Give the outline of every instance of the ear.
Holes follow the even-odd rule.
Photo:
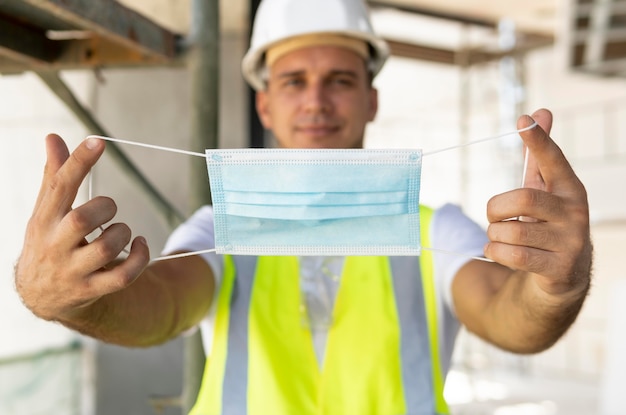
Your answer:
[[[272,125],[271,118],[271,112],[269,106],[269,101],[267,96],[267,92],[263,90],[264,91],[257,91],[255,101],[257,113],[262,124],[264,128],[270,130]]]
[[[372,121],[374,120],[378,110],[378,93],[377,89],[372,87],[369,93],[370,97],[369,102],[368,117],[368,121]]]

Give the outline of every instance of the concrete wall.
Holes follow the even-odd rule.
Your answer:
[[[0,397],[0,414],[24,414],[29,402],[39,402],[38,407],[30,409],[51,413],[57,410],[70,410],[77,400],[67,399],[69,394],[58,391],[58,386],[61,382],[74,391],[71,397],[81,397],[80,379],[81,375],[80,358],[77,367],[60,358],[77,336],[56,324],[45,322],[36,318],[24,308],[14,290],[13,277],[13,266],[20,253],[26,223],[34,205],[42,174],[45,156],[44,139],[46,133],[56,131],[68,138],[72,147],[86,134],[84,130],[35,76],[28,74],[0,77],[0,137],[4,147],[0,154],[0,188],[3,194],[0,213],[3,218],[3,229],[0,240],[0,329],[2,335],[0,343]],[[84,91],[88,81],[84,75],[71,76],[69,81],[74,88]],[[80,200],[85,200],[85,192],[79,195]],[[32,364],[27,363],[32,356]],[[67,358],[75,363],[75,358]]]
[[[6,221],[0,244],[3,253],[0,257],[0,315],[0,329],[3,333],[0,352],[0,396],[12,398],[0,401],[0,414],[25,414],[24,409],[32,399],[45,403],[46,413],[125,414],[154,414],[149,398],[178,396],[182,388],[183,338],[162,346],[141,350],[129,349],[88,341],[59,325],[39,320],[23,307],[13,288],[13,265],[19,254],[26,224],[35,202],[45,161],[44,137],[49,131],[61,134],[72,150],[91,131],[87,131],[34,74],[0,77],[0,136],[5,142],[5,151],[0,152],[0,178],[5,196],[1,212]],[[186,68],[104,70],[97,74],[87,71],[65,72],[63,78],[109,133],[119,138],[202,152],[205,149],[190,149],[190,92],[192,87]],[[119,213],[115,220],[129,223],[135,235],[146,235],[153,256],[158,256],[171,229],[153,208],[143,193],[122,172],[106,153],[93,171],[94,193],[112,196],[118,204]],[[221,109],[221,146],[240,147],[247,143],[247,112],[243,95],[248,92],[237,70],[246,42],[241,34],[224,32],[222,48]],[[190,163],[204,163],[204,160],[128,146],[123,148],[145,175],[181,211],[189,215],[189,185]],[[56,354],[78,341],[82,355],[75,370],[71,371],[71,383],[58,381],[59,377],[44,371],[41,366],[12,364],[21,357],[37,356],[51,363],[46,366],[53,371]],[[174,4],[165,2],[156,8],[166,15]],[[85,185],[75,203],[84,203],[88,197]],[[77,392],[70,400],[59,388]],[[30,390],[29,394],[13,396],[15,390]],[[181,412],[170,408],[165,414]],[[19,368],[21,375],[15,376],[15,367]]]

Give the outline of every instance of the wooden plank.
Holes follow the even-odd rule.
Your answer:
[[[21,0],[26,3],[60,17],[65,21],[69,22],[78,28],[92,30],[104,37],[125,44],[129,47],[136,48],[147,54],[159,55],[165,58],[173,58],[176,54],[177,36],[143,16],[113,0]]]
[[[16,19],[38,25],[42,31],[53,30],[89,30],[103,38],[107,38],[112,42],[164,61],[173,58],[177,55],[180,36],[162,27],[140,14],[128,8],[113,0],[3,0],[0,4],[0,13],[12,13]]]

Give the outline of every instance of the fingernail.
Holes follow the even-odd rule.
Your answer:
[[[99,139],[92,137],[90,137],[86,139],[86,147],[91,150],[98,148],[99,144]]]
[[[526,121],[522,123],[527,125],[526,126],[521,128],[521,131],[526,131],[535,128],[538,124],[534,119],[534,118],[529,115],[525,115]]]

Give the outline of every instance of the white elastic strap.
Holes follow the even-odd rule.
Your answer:
[[[93,173],[91,169],[90,168],[88,175],[88,200],[92,200],[93,198]]]
[[[91,135],[85,138],[93,138],[113,142],[164,151],[200,157],[206,158],[206,154],[179,149],[155,145],[131,141],[109,137],[96,135]],[[215,249],[211,250],[192,252],[158,257],[151,260],[153,262],[178,258],[182,257],[198,255],[209,252],[215,252]],[[90,201],[92,198],[92,186],[93,176],[91,170],[89,173],[89,186],[88,195]],[[128,249],[124,248],[122,252],[129,254]],[[103,233],[104,230],[101,225],[99,228]]]
[[[496,262],[492,260],[484,257],[473,256],[468,254],[450,251],[434,248],[425,247],[421,247],[422,250],[425,250],[440,254],[450,255],[468,258],[485,262]]]
[[[114,142],[131,145],[147,148],[189,155],[206,158],[206,154],[202,153],[167,147],[125,140],[109,137],[95,135],[91,135],[86,138],[94,138]],[[467,143],[444,148],[428,152],[424,152],[422,156],[427,156],[464,147],[488,141],[494,140],[514,134],[530,130],[536,127],[539,124],[535,121],[534,123],[521,129],[497,135],[471,141]]]
[[[186,252],[182,253],[163,256],[152,259],[151,262],[155,262],[160,261],[180,258],[198,255],[209,253],[216,252],[216,249],[206,249],[208,250],[203,250],[190,252]]]
[[[137,142],[130,141],[109,137],[94,135],[90,135],[86,139],[93,138],[119,143],[131,145],[153,149],[195,156],[199,157],[206,158],[205,153],[194,152],[185,150],[155,145]]]
[[[205,250],[195,251],[158,257],[151,260],[151,262],[155,262],[160,261],[180,258],[198,255],[209,253],[216,252],[216,249],[209,249]],[[441,254],[459,256],[477,260],[485,262],[496,262],[492,260],[484,257],[474,256],[462,253],[427,247],[421,247],[422,250],[426,250],[437,253]]]
[[[526,151],[525,153],[523,170],[522,174],[522,178],[521,182],[520,187],[524,187],[528,168],[529,156],[530,151],[526,147]]]
[[[456,149],[480,143],[494,140],[514,134],[519,133],[530,130],[539,125],[536,121],[534,123],[528,126],[521,129],[510,132],[504,133],[497,135],[483,138],[475,140],[462,144],[444,148],[423,153],[423,157],[439,153]]]
[[[90,168],[90,170],[88,174],[88,200],[92,200],[93,198],[93,172]],[[130,252],[127,248],[123,248],[122,252],[123,252],[128,255]],[[98,226],[98,228],[103,234],[104,230],[103,226]]]

